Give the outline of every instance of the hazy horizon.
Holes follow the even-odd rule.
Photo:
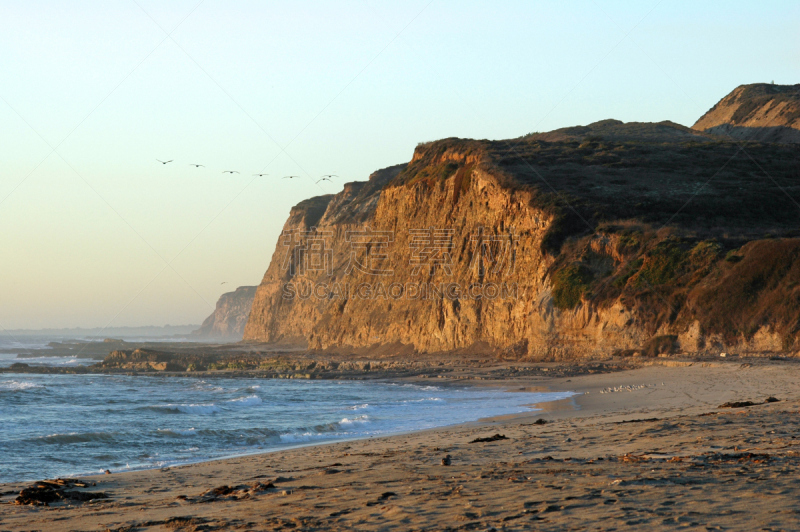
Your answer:
[[[55,2],[5,2],[0,8],[0,121],[0,211],[2,262],[0,281],[0,331],[18,329],[161,325],[169,323],[202,323],[222,293],[261,281],[291,206],[311,196],[338,192],[345,181],[365,180],[372,171],[409,160],[417,143],[451,136],[500,139],[612,118],[628,121],[670,120],[689,126],[737,85],[756,82],[797,84],[799,4],[791,3],[590,2],[570,5],[516,2],[492,4],[422,1],[405,3],[361,2],[303,4],[243,2],[233,5],[194,0],[168,3],[140,0],[116,3],[86,2],[68,7]],[[333,183],[314,181],[328,172],[342,176]],[[301,175],[301,179],[281,180],[287,174]]]

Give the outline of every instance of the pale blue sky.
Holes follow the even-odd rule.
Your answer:
[[[115,0],[69,2],[5,0],[0,11],[0,328],[19,328],[200,323],[222,292],[261,280],[290,207],[306,197],[340,190],[341,182],[315,184],[311,178],[334,172],[348,181],[365,179],[372,170],[409,160],[416,143],[451,136],[498,139],[608,118],[643,121],[673,120],[688,126],[736,85],[755,82],[798,83],[800,4],[796,2],[669,1],[491,2],[428,0],[315,2]],[[280,180],[285,174],[300,174],[303,180]],[[221,175],[224,169],[240,170],[240,175]],[[164,167],[155,158],[176,160]],[[272,176],[252,179],[258,171]]]

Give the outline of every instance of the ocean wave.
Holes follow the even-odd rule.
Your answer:
[[[339,425],[346,425],[344,426],[350,425],[363,424],[369,422],[370,418],[366,415],[362,415],[351,419],[349,418],[343,418],[340,422],[339,420]]]
[[[210,415],[221,411],[222,409],[214,403],[208,404],[170,404],[152,407],[146,407],[154,410],[178,413],[204,415]]]
[[[410,383],[387,383],[388,386],[394,386],[404,388],[413,388],[418,390],[429,391],[440,391],[443,389],[439,386],[435,385],[425,385]]]
[[[195,383],[190,387],[193,389],[200,390],[206,392],[224,392],[225,390],[224,388],[215,384],[209,383],[204,380],[200,380]]]
[[[315,426],[312,430],[301,428],[293,431],[280,434],[280,442],[289,444],[294,443],[300,443],[333,439],[344,437],[351,437],[359,432],[353,432],[351,427],[370,422],[368,416],[361,416],[353,419],[344,418],[340,422],[319,426]]]
[[[438,397],[428,397],[426,398],[412,399],[400,401],[399,403],[402,404],[412,403],[433,402],[442,401],[445,399]]]
[[[49,444],[67,444],[76,443],[99,442],[109,442],[115,440],[115,434],[107,432],[90,432],[86,433],[74,432],[69,433],[53,434],[36,438],[36,440]]]
[[[315,432],[307,432],[303,433],[297,432],[290,433],[280,434],[280,441],[283,443],[302,443],[322,439],[328,437],[332,436],[327,434],[322,434]]]
[[[247,438],[262,438],[277,437],[280,433],[267,427],[254,427],[252,428],[228,429],[206,429],[198,430],[196,434],[206,437],[211,437],[228,439]]]
[[[25,381],[10,381],[6,382],[0,382],[0,391],[19,391],[31,389],[36,388],[40,388],[44,387],[43,385]]]
[[[157,433],[167,436],[181,438],[179,437],[184,437],[195,436],[197,432],[195,428],[191,428],[187,429],[157,429]]]
[[[8,364],[21,363],[37,365],[52,366],[63,366],[76,365],[82,362],[87,363],[93,362],[89,359],[84,359],[82,360],[75,357],[18,357],[10,358],[3,357],[2,362]]]
[[[218,413],[226,409],[237,408],[244,408],[257,405],[263,402],[261,398],[255,395],[227,400],[221,406],[216,403],[171,404],[142,407],[146,409],[169,413],[178,413],[204,415],[208,415]]]
[[[231,406],[240,407],[244,407],[257,405],[263,402],[259,396],[255,395],[250,395],[250,396],[234,399],[227,401]]]

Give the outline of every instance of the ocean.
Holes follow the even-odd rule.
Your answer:
[[[242,378],[99,375],[48,375],[0,373],[0,483],[85,474],[163,467],[231,456],[276,450],[302,444],[376,436],[443,426],[530,410],[529,404],[568,398],[572,393],[509,393],[498,389],[368,381],[246,379]],[[39,358],[28,363],[62,365],[92,362],[71,357]],[[19,361],[7,353],[0,356],[0,365],[10,365],[10,360]]]

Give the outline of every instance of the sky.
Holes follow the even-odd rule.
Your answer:
[[[132,326],[199,323],[212,312],[218,296],[238,286],[259,284],[291,206],[308,197],[340,191],[343,182],[367,179],[371,171],[409,160],[417,143],[448,137],[502,139],[610,118],[626,121],[673,121],[689,126],[737,85],[756,82],[800,83],[800,3],[787,1],[484,1],[408,0],[404,2],[357,1],[85,0],[78,1],[6,0],[0,3],[0,331],[21,328]],[[332,183],[315,181],[329,172],[341,176]]]

